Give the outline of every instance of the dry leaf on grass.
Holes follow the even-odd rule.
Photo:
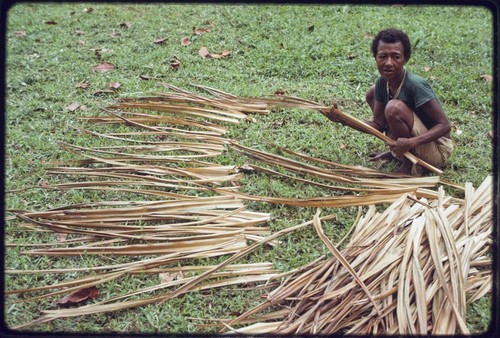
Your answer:
[[[81,106],[77,103],[74,103],[70,104],[70,105],[66,107],[68,111],[73,112],[79,108]]]
[[[80,82],[75,84],[75,88],[85,89],[89,87],[90,85],[90,83],[88,82]]]
[[[157,44],[162,44],[168,39],[166,38],[158,38],[152,41],[154,42],[152,43]]]
[[[209,56],[210,54],[207,48],[203,46],[199,49],[198,53],[201,57],[205,58]]]
[[[159,274],[160,280],[161,283],[165,283],[184,278],[182,271],[177,272],[172,273],[168,272],[162,273]]]
[[[200,49],[198,52],[199,55],[204,58],[211,58],[218,59],[225,58],[231,55],[231,52],[226,50],[219,54],[217,53],[210,53],[207,48],[203,46]]]
[[[114,92],[114,90],[108,89],[100,89],[102,90],[97,90],[93,92],[93,95],[97,95],[95,96],[102,95],[113,94]]]
[[[111,82],[109,85],[110,88],[113,89],[119,89],[122,85],[121,83],[115,82]]]
[[[149,81],[150,80],[159,80],[159,78],[157,77],[146,75],[140,75],[139,78],[143,80]]]
[[[97,298],[99,295],[99,290],[94,286],[87,288],[78,290],[66,296],[55,302],[56,305],[63,306],[76,305],[84,302],[90,300]]]
[[[209,32],[212,31],[208,28],[197,27],[193,27],[193,34],[198,35],[204,34]]]
[[[106,62],[101,64],[100,64],[93,67],[91,69],[95,71],[109,71],[115,69],[115,66],[113,64]]]
[[[173,57],[170,61],[170,66],[172,70],[178,70],[178,68],[179,68],[181,64],[180,60],[176,57]]]
[[[481,78],[487,82],[489,83],[493,82],[493,76],[485,74],[484,75],[480,75],[480,79]]]
[[[231,55],[231,52],[227,50],[223,50],[222,53],[218,54],[214,53],[210,53],[209,55],[211,58],[218,59],[225,58]]]

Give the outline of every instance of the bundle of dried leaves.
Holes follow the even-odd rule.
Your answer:
[[[302,334],[455,334],[470,334],[465,322],[466,306],[491,291],[492,277],[490,253],[492,241],[492,180],[489,176],[476,191],[469,186],[463,203],[454,203],[441,189],[439,199],[432,201],[422,199],[415,203],[403,195],[382,212],[377,212],[373,205],[358,220],[349,243],[342,251],[338,250],[323,233],[318,213],[314,219],[314,226],[320,238],[330,250],[334,257],[316,262],[286,279],[280,286],[268,294],[265,302],[233,320],[223,322],[230,330],[242,333]],[[258,314],[264,311],[270,320],[264,323]],[[254,324],[238,329],[232,329],[236,324]]]

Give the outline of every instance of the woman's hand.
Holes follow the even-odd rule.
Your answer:
[[[386,142],[392,152],[399,156],[400,155],[402,155],[407,152],[411,149],[415,147],[411,138],[399,138],[396,140]]]
[[[344,125],[345,124],[343,120],[340,117],[339,119],[339,114],[338,109],[336,104],[333,105],[333,106],[328,109],[322,109],[321,112],[330,120],[334,122],[339,123]]]

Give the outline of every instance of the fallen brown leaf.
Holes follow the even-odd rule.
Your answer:
[[[102,90],[98,90],[93,93],[93,95],[103,95],[115,93],[114,92],[113,90],[104,89],[100,89]]]
[[[73,103],[71,104],[67,107],[68,111],[72,112],[76,110],[77,108],[78,110],[79,104],[77,103]]]
[[[53,21],[54,20],[50,20],[44,23],[47,23],[45,24],[52,25],[57,25],[57,22]]]
[[[426,72],[428,72],[433,68],[429,66],[425,66],[424,68],[423,66],[423,70]]]
[[[105,63],[100,64],[93,67],[92,66],[92,70],[97,71],[109,71],[114,69],[116,67],[113,64],[105,62]]]
[[[55,233],[56,240],[59,242],[63,242],[67,240],[68,234],[66,233]]]
[[[88,82],[80,82],[74,85],[76,86],[74,87],[78,88],[85,89],[89,87],[90,85],[90,83]]]
[[[145,81],[152,80],[158,80],[159,78],[147,75],[140,75],[139,78],[143,79],[141,80],[147,80]]]
[[[175,61],[171,61],[171,64],[170,62],[171,69],[176,70],[179,68],[181,63],[179,62],[181,61],[176,60]]]
[[[173,70],[177,70],[180,67],[181,63],[177,56],[173,56],[170,60],[170,65]]]
[[[96,55],[97,54],[109,53],[113,51],[111,49],[101,48],[96,48],[92,49],[89,50],[93,51]]]
[[[487,82],[491,83],[493,80],[493,76],[486,74],[482,75],[480,75],[480,79],[481,78]]]
[[[161,273],[159,274],[160,280],[161,283],[165,283],[180,279],[181,279],[184,277],[182,271],[178,271],[180,272],[170,273]]]
[[[39,184],[39,186],[46,188],[50,185],[49,184],[48,180],[42,180]]]
[[[193,34],[198,35],[204,34],[210,32],[210,29],[208,28],[197,27],[193,27]]]
[[[83,11],[87,13],[89,13],[93,12],[93,8],[89,7],[90,8],[84,8]]]
[[[85,45],[85,41],[81,40],[79,40],[78,43],[79,46],[84,46]]]
[[[26,36],[26,31],[15,31],[14,34],[15,37],[21,38]]]
[[[104,49],[99,48],[97,49],[91,49],[99,60],[100,58],[101,60],[102,54],[107,53],[113,52],[111,51],[113,50],[102,48]]]
[[[109,85],[109,87],[113,89],[117,89],[121,87],[121,83],[115,82],[111,82]]]
[[[204,58],[209,57],[210,54],[207,48],[203,46],[202,46],[198,52],[199,55]]]
[[[160,38],[156,39],[152,42],[155,44],[160,44],[164,43],[167,39],[168,38]]]
[[[247,163],[245,163],[245,164],[241,166],[238,168],[241,172],[246,173],[251,173],[255,171],[255,170],[252,166]]]
[[[91,286],[91,287],[78,290],[66,296],[55,302],[56,305],[65,306],[82,303],[84,301],[97,298],[99,294],[99,291],[96,286]]]
[[[209,57],[216,59],[219,59],[227,57],[231,55],[231,52],[226,50],[224,50],[221,54],[211,53],[210,52]]]
[[[187,46],[191,44],[192,43],[190,39],[187,37],[183,37],[181,40],[181,45],[183,46]]]
[[[226,50],[219,54],[217,53],[210,53],[207,48],[203,46],[204,47],[201,47],[198,53],[201,57],[206,58],[210,58],[219,59],[227,57],[231,55],[231,52]]]

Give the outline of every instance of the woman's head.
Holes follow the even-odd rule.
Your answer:
[[[379,44],[380,40],[386,43],[395,43],[400,42],[403,46],[405,60],[409,60],[411,56],[411,45],[410,40],[407,34],[402,31],[393,28],[389,28],[381,31],[376,35],[372,41],[371,49],[374,57],[376,57]]]

